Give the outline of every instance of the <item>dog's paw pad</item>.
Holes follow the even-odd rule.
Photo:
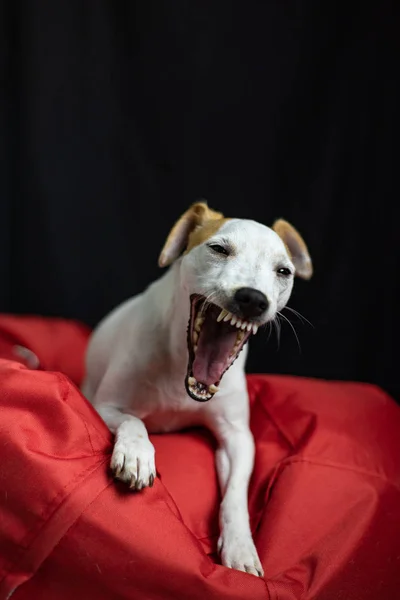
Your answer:
[[[146,440],[128,442],[116,442],[111,460],[110,466],[116,478],[128,484],[129,488],[136,491],[139,491],[144,488],[153,486],[156,475],[154,456],[154,448],[150,441]]]
[[[264,572],[258,554],[251,536],[240,537],[236,535],[228,536],[221,535],[218,541],[218,550],[221,556],[222,564],[227,567],[249,573],[263,578]]]

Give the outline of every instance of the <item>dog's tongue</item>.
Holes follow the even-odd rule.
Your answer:
[[[206,317],[198,342],[197,350],[192,367],[193,375],[199,383],[202,383],[208,386],[219,382],[229,362],[230,355],[235,343],[237,332],[231,327],[224,323],[219,323],[214,319],[210,317]]]

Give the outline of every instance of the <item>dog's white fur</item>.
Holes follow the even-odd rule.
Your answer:
[[[280,221],[271,229],[254,221],[237,219],[223,220],[212,236],[179,257],[192,231],[201,228],[213,212],[205,204],[197,203],[185,213],[172,233],[161,260],[163,264],[173,263],[171,268],[144,292],[122,304],[101,322],[92,335],[87,352],[87,374],[82,389],[116,437],[111,463],[117,477],[139,489],[151,485],[156,476],[155,451],[147,433],[176,431],[191,426],[204,426],[212,431],[218,442],[216,465],[222,494],[219,547],[222,563],[226,566],[262,576],[263,571],[250,531],[247,501],[248,487],[254,460],[254,442],[249,427],[249,407],[244,369],[247,346],[223,377],[216,397],[207,402],[197,402],[188,396],[184,386],[188,360],[187,331],[191,294],[201,294],[223,309],[238,287],[254,288],[264,293],[270,303],[267,311],[257,322],[261,324],[271,321],[286,304],[291,293],[295,271],[304,278],[311,276],[311,262],[305,245],[297,232],[286,222]],[[213,252],[210,243],[228,245],[233,250],[230,257]],[[291,275],[280,277],[276,270],[283,267],[290,269]],[[199,214],[193,219],[193,210]]]

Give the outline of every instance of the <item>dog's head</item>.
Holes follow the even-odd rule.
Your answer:
[[[199,202],[192,205],[180,218],[170,232],[159,259],[159,265],[165,268],[180,257],[181,284],[190,304],[190,313],[187,338],[189,358],[185,384],[187,392],[194,400],[207,401],[218,391],[218,386],[224,374],[233,363],[251,335],[256,333],[260,326],[272,320],[288,301],[292,290],[294,275],[308,280],[312,274],[312,263],[306,246],[300,234],[286,221],[278,220],[270,228],[251,220],[227,219],[220,213],[209,208],[205,202]]]

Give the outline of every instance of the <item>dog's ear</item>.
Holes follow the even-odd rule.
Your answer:
[[[289,253],[296,270],[296,275],[301,278],[306,280],[310,279],[313,273],[313,268],[311,259],[306,245],[303,239],[296,229],[289,223],[283,219],[279,219],[273,224],[272,228],[280,237],[283,241]]]
[[[205,201],[195,203],[180,217],[171,230],[169,234],[159,257],[158,263],[160,267],[165,267],[171,265],[180,255],[187,246],[190,234],[197,228],[203,226],[207,221],[219,220],[223,218],[222,214],[209,208]]]

